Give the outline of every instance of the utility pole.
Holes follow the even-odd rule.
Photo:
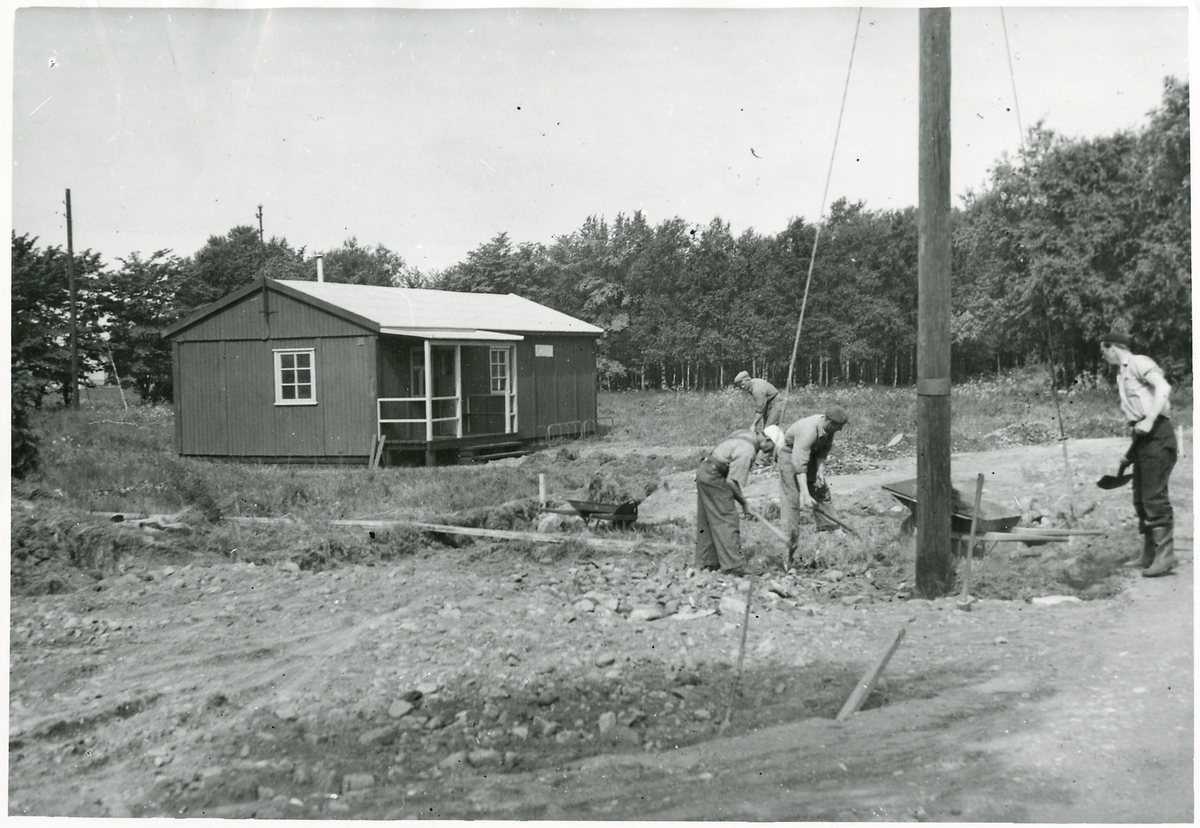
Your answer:
[[[261,203],[258,207],[257,217],[259,224],[260,244],[264,244],[263,233],[263,217],[262,206]]]
[[[66,194],[67,258],[67,265],[69,285],[70,358],[71,407],[77,410],[79,406],[78,367],[78,341],[76,312],[77,308],[77,295],[73,264],[73,245],[71,203],[70,191],[68,187]]]
[[[923,597],[932,598],[947,594],[953,586],[954,575],[950,549],[951,504],[953,493],[950,481],[951,392],[950,363],[951,257],[950,211],[951,203],[950,174],[951,12],[949,8],[923,8],[919,10],[920,65],[919,72],[919,143],[917,425],[918,473],[916,575],[917,590]]]

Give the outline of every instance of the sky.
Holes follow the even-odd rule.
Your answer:
[[[502,231],[515,243],[546,243],[578,229],[587,217],[642,212],[652,225],[675,216],[701,226],[718,217],[739,233],[778,234],[795,216],[816,222],[839,197],[883,211],[917,204],[918,14],[916,7],[825,7],[732,8],[410,8],[150,6],[120,6],[19,8],[7,21],[12,35],[11,226],[38,239],[39,246],[66,246],[65,190],[71,190],[73,249],[97,251],[106,263],[163,249],[186,257],[238,225],[257,226],[261,204],[263,233],[314,254],[355,238],[363,246],[383,245],[425,273],[454,264]],[[1020,150],[1021,132],[1038,122],[1064,137],[1093,138],[1141,128],[1161,100],[1165,76],[1188,80],[1188,8],[1178,6],[954,7],[952,14],[952,194],[982,189],[995,162]]]

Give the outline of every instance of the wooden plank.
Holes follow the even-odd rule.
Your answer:
[[[854,690],[837,716],[836,721],[843,721],[851,715],[858,711],[869,696],[883,671],[906,633],[906,627],[902,626],[898,630],[888,648],[880,657],[866,672]]]
[[[417,521],[395,520],[346,520],[331,520],[328,524],[334,526],[380,530],[399,528],[408,528],[431,533],[461,535],[502,540],[515,540],[539,543],[563,543],[573,540],[581,542],[590,547],[606,551],[631,551],[635,549],[658,552],[678,551],[680,547],[675,544],[629,539],[603,538],[582,534],[559,534],[500,530],[426,523]],[[288,518],[222,516],[223,521],[267,524],[290,523],[297,524],[301,522]]]
[[[1066,534],[1025,532],[1020,533],[1004,532],[988,532],[976,535],[976,542],[1020,542],[1033,541],[1060,542],[1068,540],[1070,536]],[[965,535],[956,533],[955,538],[964,541]]]
[[[559,534],[490,529],[475,527],[458,526],[399,520],[332,520],[329,525],[367,528],[371,529],[410,528],[422,531],[443,534],[453,534],[493,539],[526,541],[550,543],[561,543],[571,540],[579,540],[589,543],[596,543],[612,548],[627,549],[639,544],[639,541],[601,538],[578,534]],[[641,542],[642,546],[675,546],[664,544],[652,544]]]

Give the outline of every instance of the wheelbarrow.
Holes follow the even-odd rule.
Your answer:
[[[583,519],[587,526],[592,520],[609,522],[615,525],[626,526],[636,521],[638,516],[638,504],[632,501],[619,504],[613,504],[567,499],[567,503],[571,506],[573,510],[546,509],[547,512],[570,515],[577,515]]]
[[[1021,513],[981,498],[977,522],[975,540],[980,544],[1007,542],[1020,542],[1032,546],[1068,540],[1071,535],[1105,535],[1105,531],[1048,527],[1020,527]],[[974,510],[973,501],[966,498],[962,490],[952,486],[951,504],[951,540],[959,552],[968,544]],[[882,488],[910,510],[901,525],[901,532],[911,534],[916,528],[917,480],[912,479],[886,484]]]

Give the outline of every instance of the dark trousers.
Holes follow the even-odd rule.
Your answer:
[[[782,395],[779,395],[769,401],[764,411],[762,424],[760,429],[770,425],[780,425],[782,416],[783,402]]]
[[[1174,522],[1173,509],[1169,499],[1168,481],[1177,460],[1178,448],[1171,419],[1160,415],[1149,433],[1137,439],[1129,454],[1133,462],[1133,501],[1139,520],[1139,532],[1145,534],[1147,529],[1173,527]]]
[[[726,480],[726,469],[706,458],[700,465],[696,475],[697,495],[697,508],[696,567],[719,567],[723,570],[743,569],[746,564],[741,552],[739,507]]]
[[[781,489],[781,507],[787,528],[789,557],[794,555],[798,542],[800,516],[799,491],[796,479],[796,471],[792,463],[790,450],[785,449],[779,452],[778,459]],[[805,484],[810,495],[814,499],[813,509],[814,521],[818,531],[837,528],[837,524],[829,520],[826,515],[837,516],[833,509],[832,497],[828,487],[815,487],[816,467],[815,462],[810,462],[809,467],[805,469]]]

